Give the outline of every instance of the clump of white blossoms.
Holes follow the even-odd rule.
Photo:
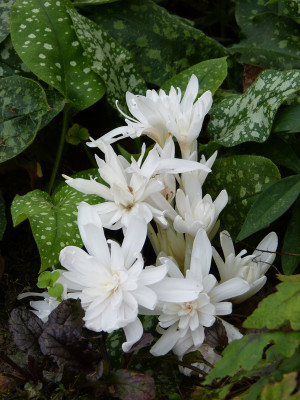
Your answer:
[[[266,281],[265,274],[274,260],[278,242],[276,233],[272,232],[263,239],[252,255],[245,256],[245,249],[236,256],[232,240],[226,230],[221,233],[220,238],[225,260],[221,258],[210,242],[219,229],[219,216],[229,200],[225,189],[213,200],[209,193],[204,193],[203,185],[217,156],[217,151],[207,160],[203,155],[198,163],[197,141],[204,119],[212,104],[212,94],[209,90],[197,99],[199,88],[198,79],[193,74],[182,98],[180,88],[171,87],[168,95],[163,91],[147,91],[146,96],[126,94],[127,106],[133,117],[125,115],[127,125],[115,129],[95,141],[91,139],[89,146],[99,148],[104,156],[104,160],[96,156],[99,175],[98,180],[65,177],[68,185],[86,194],[99,195],[99,204],[91,206],[82,202],[78,208],[78,226],[86,251],[74,246],[67,246],[60,252],[60,262],[65,269],[59,278],[64,287],[62,299],[54,299],[46,293],[40,294],[45,300],[30,303],[36,315],[46,321],[50,312],[65,298],[79,298],[85,313],[84,320],[86,328],[96,332],[104,331],[109,333],[122,328],[126,336],[126,341],[121,347],[127,352],[143,335],[143,326],[138,315],[145,314],[158,318],[158,332],[162,335],[151,348],[152,355],[160,356],[172,351],[181,358],[188,352],[199,350],[209,363],[214,363],[219,357],[206,341],[205,328],[211,328],[217,319],[222,322],[229,342],[242,336],[237,328],[220,318],[232,312],[232,303],[245,300],[260,290]],[[122,138],[136,138],[145,135],[157,142],[148,153],[144,143],[138,160],[131,157],[130,162],[122,156],[116,154],[111,144]],[[145,266],[142,251],[147,234],[157,258],[156,266]],[[106,239],[103,228],[113,230],[122,229],[124,236],[122,244]],[[210,271],[212,255],[220,274],[220,282]],[[175,141],[179,146],[182,158],[175,158]],[[199,363],[198,367],[204,371],[208,370],[205,364]]]
[[[211,327],[214,323],[217,316],[230,314],[232,310],[232,303],[224,300],[241,295],[249,290],[249,285],[246,281],[239,277],[235,277],[219,285],[215,276],[209,273],[211,264],[212,252],[211,244],[204,229],[200,229],[197,234],[194,241],[191,257],[190,267],[186,271],[185,275],[186,279],[191,279],[198,283],[201,287],[201,291],[195,300],[187,302],[167,303],[169,302],[160,303],[158,307],[160,311],[159,318],[159,324],[165,331],[160,330],[162,336],[151,349],[151,353],[156,356],[163,355],[173,349],[175,353],[181,356],[187,352],[192,347],[196,349],[202,345],[205,339],[204,328]],[[183,274],[175,263],[169,257],[161,260],[164,265],[168,265],[168,272],[171,277],[184,278]]]
[[[170,135],[176,138],[180,147],[183,159],[189,159],[192,153],[197,154],[197,139],[201,130],[204,118],[210,109],[212,104],[212,93],[208,90],[196,100],[199,89],[199,84],[196,76],[192,75],[185,91],[183,98],[182,97],[180,88],[171,87],[168,96],[163,89],[158,93],[154,90],[148,90],[145,96],[137,95],[127,92],[126,97],[126,102],[129,110],[134,118],[130,117],[120,111],[126,118],[127,126],[117,128],[103,136],[101,139],[111,143],[123,138],[129,137],[134,139],[143,135],[147,135],[163,147]],[[90,145],[95,146],[92,142]]]
[[[66,183],[72,187],[86,194],[95,194],[107,201],[93,206],[101,218],[103,226],[110,229],[117,229],[128,226],[128,221],[131,214],[139,215],[144,218],[147,223],[154,219],[161,224],[167,226],[166,215],[174,219],[176,215],[174,210],[162,192],[167,189],[163,181],[162,176],[199,169],[210,173],[210,168],[203,164],[194,161],[178,159],[173,157],[166,158],[165,154],[158,144],[145,156],[145,146],[143,146],[143,151],[137,162],[132,156],[131,164],[123,157],[116,154],[111,146],[102,141],[98,141],[98,145],[105,155],[105,161],[96,156],[100,176],[109,186],[92,179],[72,178],[66,177]],[[174,147],[174,143],[169,141],[168,146]],[[170,150],[168,153],[175,155],[175,151]]]
[[[60,252],[60,262],[67,271],[62,273],[67,285],[70,298],[79,298],[85,313],[84,319],[86,328],[98,332],[111,332],[120,328],[124,329],[127,341],[122,345],[123,351],[128,351],[134,343],[140,339],[143,333],[143,328],[138,316],[140,306],[152,311],[160,299],[172,301],[179,296],[189,301],[197,297],[200,289],[197,284],[190,279],[188,283],[183,280],[166,278],[167,269],[165,265],[157,267],[144,267],[144,262],[140,252],[146,239],[147,227],[143,218],[133,216],[130,220],[121,246],[116,242],[105,238],[101,221],[95,209],[86,203],[80,203],[78,213],[78,226],[86,251],[74,246],[67,246]]]
[[[247,251],[243,250],[236,256],[232,239],[227,231],[223,231],[220,235],[221,246],[224,254],[225,261],[224,262],[214,247],[213,250],[213,257],[220,273],[221,282],[225,282],[236,276],[240,277],[249,283],[249,290],[245,293],[233,299],[234,302],[239,303],[247,299],[257,293],[264,285],[267,279],[265,275],[275,259],[277,246],[278,246],[278,238],[275,232],[270,233],[258,244],[256,249],[252,255],[246,255]]]

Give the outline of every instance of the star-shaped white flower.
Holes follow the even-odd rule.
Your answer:
[[[242,250],[237,256],[235,253],[234,245],[229,233],[227,231],[223,231],[220,235],[221,246],[224,254],[225,262],[222,259],[214,247],[213,250],[213,257],[220,273],[221,282],[225,282],[235,277],[240,277],[249,283],[249,290],[245,293],[233,299],[234,302],[239,303],[247,299],[255,294],[263,287],[266,282],[266,278],[265,274],[272,264],[275,258],[278,244],[278,238],[275,232],[270,233],[258,244],[257,248],[252,255],[246,256],[247,250]]]
[[[175,136],[181,149],[183,158],[188,159],[192,152],[197,151],[196,146],[196,141],[202,127],[203,121],[212,104],[212,96],[210,91],[206,91],[196,102],[199,86],[197,77],[192,75],[188,84],[182,100],[180,88],[175,89],[172,85],[168,95],[161,89],[158,94],[155,90],[148,90],[145,96],[126,93],[126,100],[128,108],[133,117],[125,115],[120,109],[120,112],[125,116],[127,125],[117,128],[100,138],[110,143],[126,137],[136,138],[142,135],[147,135],[163,147],[166,141],[170,135]],[[93,142],[89,145],[94,146]]]
[[[209,327],[213,325],[217,316],[230,314],[232,310],[232,304],[225,300],[240,295],[248,290],[250,285],[241,278],[234,278],[219,285],[215,276],[209,273],[211,263],[212,251],[210,242],[205,231],[201,228],[198,232],[195,238],[191,258],[190,268],[186,272],[186,278],[197,282],[202,285],[202,289],[197,298],[193,301],[172,303],[165,302],[159,304],[161,311],[159,318],[159,326],[167,330],[160,330],[162,336],[151,349],[151,353],[156,356],[163,355],[172,349],[176,347],[176,354],[182,355],[191,347],[199,348],[205,339],[204,328]],[[168,274],[178,278],[183,276],[176,264],[170,259],[166,258],[161,261],[168,266]]]
[[[157,145],[152,149],[144,160],[145,152],[145,146],[143,146],[142,154],[137,162],[132,156],[131,165],[123,156],[117,156],[112,147],[104,142],[98,142],[99,147],[105,153],[105,161],[96,156],[96,160],[99,167],[99,173],[101,177],[109,186],[92,179],[72,178],[67,177],[66,183],[72,187],[86,194],[96,194],[107,201],[94,206],[101,218],[103,226],[110,229],[118,229],[122,227],[127,227],[130,215],[134,214],[143,217],[147,223],[154,219],[159,223],[166,226],[169,225],[164,215],[168,215],[171,219],[175,219],[176,213],[165,196],[166,188],[161,177],[170,174],[172,175],[196,169],[200,169],[206,172],[210,172],[210,168],[200,163],[188,160],[183,160],[172,157],[166,157],[166,153],[174,155],[174,151],[170,149],[166,152]],[[169,140],[168,146],[175,146]]]
[[[151,267],[144,268],[144,262],[140,252],[146,239],[147,227],[144,219],[132,216],[129,221],[122,245],[110,240],[106,241],[100,219],[94,208],[85,203],[80,203],[78,213],[78,224],[81,236],[87,252],[77,247],[68,246],[60,252],[60,262],[67,271],[62,274],[70,292],[69,297],[81,299],[82,306],[85,311],[84,321],[87,328],[97,332],[103,331],[110,332],[120,328],[124,329],[127,341],[122,345],[123,351],[128,351],[134,343],[141,338],[143,331],[142,325],[138,317],[139,307],[149,310],[154,310],[158,300],[171,301],[177,296],[186,300],[196,298],[199,292],[198,285],[194,281],[182,282],[181,292],[179,280],[167,277],[167,266]]]

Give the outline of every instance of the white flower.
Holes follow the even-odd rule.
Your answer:
[[[234,278],[228,281],[218,285],[215,277],[209,273],[211,262],[212,250],[210,242],[204,230],[200,229],[196,235],[192,251],[190,269],[186,271],[186,278],[191,279],[198,283],[203,288],[195,301],[171,303],[166,302],[160,304],[161,312],[159,319],[159,326],[167,330],[161,330],[162,336],[151,349],[151,353],[157,356],[165,354],[173,348],[176,348],[176,354],[182,355],[191,347],[199,348],[202,344],[204,340],[204,327],[209,327],[213,325],[217,316],[230,314],[232,310],[232,304],[223,300],[240,295],[248,290],[249,286],[242,278]],[[183,276],[176,264],[170,259],[167,258],[162,260],[168,267],[168,274],[178,278]]]
[[[166,157],[166,153],[157,144],[149,153],[142,164],[145,153],[145,146],[143,146],[142,154],[137,162],[132,157],[131,164],[122,156],[117,156],[111,146],[102,142],[98,142],[99,146],[105,155],[105,162],[96,156],[100,177],[110,186],[107,186],[92,179],[90,180],[78,178],[74,179],[67,177],[66,183],[72,187],[86,194],[96,194],[107,201],[94,206],[101,218],[104,228],[117,229],[128,226],[129,216],[133,214],[138,215],[143,217],[147,223],[154,219],[158,222],[166,226],[168,224],[164,215],[167,214],[172,220],[177,215],[165,197],[162,192],[166,189],[163,182],[155,176],[162,174],[175,174],[196,169],[201,169],[208,173],[210,170],[208,166],[192,161]],[[174,154],[172,150],[168,149],[168,154]]]
[[[192,75],[186,89],[184,96],[181,101],[181,92],[179,88],[175,89],[172,85],[168,95],[161,89],[158,94],[155,90],[148,90],[146,96],[134,95],[128,92],[126,94],[126,100],[128,108],[134,118],[128,116],[119,110],[126,118],[127,126],[117,128],[100,138],[110,143],[122,138],[129,137],[134,138],[146,135],[153,139],[163,147],[169,135],[175,136],[181,149],[183,158],[188,159],[190,154],[196,150],[196,141],[202,127],[203,121],[212,104],[212,96],[210,91],[205,92],[195,103],[199,87],[197,76]],[[94,146],[94,144],[89,145]]]
[[[232,240],[228,231],[223,231],[220,235],[221,246],[224,254],[225,263],[217,252],[213,247],[213,257],[218,268],[222,282],[225,282],[235,277],[240,277],[248,282],[250,286],[248,291],[240,296],[236,297],[233,301],[239,303],[247,299],[257,293],[264,285],[267,279],[265,274],[272,264],[275,258],[278,244],[278,238],[275,232],[269,233],[258,245],[256,250],[250,255],[243,257],[248,251],[243,250],[236,256]]]
[[[165,265],[144,268],[143,258],[140,252],[146,237],[147,227],[145,221],[138,217],[132,217],[129,222],[122,245],[110,240],[106,241],[100,219],[94,208],[85,203],[80,203],[78,214],[78,225],[83,242],[88,253],[81,249],[73,246],[69,246],[63,249],[60,254],[60,262],[67,270],[63,274],[69,289],[74,292],[68,297],[80,298],[85,312],[84,322],[87,328],[97,332],[102,331],[111,332],[120,328],[124,329],[127,340],[122,346],[124,351],[128,351],[135,342],[139,340],[143,332],[142,324],[138,318],[138,310],[139,306],[149,310],[154,310],[158,299],[173,299],[176,295],[174,287],[177,282],[169,282],[172,278],[167,278],[167,285],[161,289],[158,285],[166,275],[168,269]],[[199,291],[193,281],[187,288],[188,293],[184,298],[195,298]]]
[[[215,352],[213,348],[206,344],[202,344],[197,350],[199,351],[204,359],[205,360],[212,365],[221,358],[221,356]],[[192,363],[191,365],[203,371],[206,373],[210,372],[211,368],[210,366],[204,363],[196,362],[197,363]],[[185,375],[190,376],[195,373],[190,369],[187,367],[179,366],[179,371]],[[199,378],[203,377],[203,374],[199,373]],[[190,350],[193,351],[197,349],[195,349]]]

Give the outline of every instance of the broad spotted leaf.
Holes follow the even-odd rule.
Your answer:
[[[138,72],[131,54],[116,41],[105,31],[95,23],[81,15],[69,6],[68,11],[74,25],[75,31],[81,44],[85,51],[90,62],[92,70],[96,72],[101,77],[106,84],[108,100],[114,107],[117,99],[123,106],[126,106],[125,99],[125,95],[127,91],[136,94],[144,94],[147,89],[144,81]]]
[[[13,76],[0,79],[0,163],[14,157],[27,148],[34,139],[41,123],[42,116],[48,112],[50,108],[46,101],[46,96],[42,87],[35,81],[19,76]]]
[[[10,29],[10,17],[11,11],[13,4],[13,0],[0,0],[0,42],[1,42],[6,38],[9,33]]]
[[[105,87],[101,79],[91,69],[74,31],[71,20],[66,9],[67,0],[56,1],[52,0],[45,1],[35,0],[16,0],[12,11],[11,34],[14,47],[23,62],[41,79],[54,87],[76,106],[80,109],[89,107],[101,98],[105,92]]]
[[[70,187],[66,184],[62,183],[51,197],[45,192],[38,190],[30,192],[23,196],[17,195],[14,199],[11,208],[13,222],[15,226],[28,218],[30,222],[33,234],[38,247],[41,259],[41,271],[42,271],[58,263],[59,253],[66,245],[82,246],[82,241],[80,237],[77,222],[77,207],[81,201],[85,201],[91,204],[96,204],[104,201],[100,197],[93,195],[86,195]],[[97,170],[88,170],[75,175],[74,177],[88,178],[97,175]]]
[[[216,159],[212,169],[212,173],[209,174],[204,186],[204,193],[209,193],[214,201],[222,189],[227,189],[229,200],[228,204],[222,212],[220,216],[221,224],[221,228],[228,230],[233,238],[237,235],[252,205],[257,197],[261,193],[271,184],[280,180],[280,174],[276,165],[266,158],[258,156],[246,155],[239,155]]]
[[[121,45],[132,53],[142,75],[145,80],[160,86],[174,75],[187,68],[202,61],[214,58],[223,57],[226,53],[225,49],[216,41],[206,36],[202,31],[194,28],[175,15],[171,14],[151,0],[126,0],[99,7],[97,13],[94,9],[90,17],[105,30]]]
[[[226,99],[217,104],[210,113],[211,119],[208,125],[208,130],[212,140],[224,146],[229,147],[248,141],[263,142],[267,139],[271,131],[273,121],[276,113],[280,105],[292,94],[300,89],[300,71],[290,71],[284,72],[269,70],[262,72],[254,83],[244,94]]]

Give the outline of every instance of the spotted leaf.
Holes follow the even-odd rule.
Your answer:
[[[81,44],[86,52],[91,64],[91,68],[102,78],[106,85],[107,89],[107,96],[110,103],[115,107],[116,100],[125,103],[125,93],[128,91],[137,94],[144,94],[147,89],[144,81],[138,72],[133,59],[130,53],[116,42],[111,36],[95,23],[81,15],[69,6],[68,10],[73,22],[75,30]]]
[[[100,99],[105,94],[105,87],[100,77],[92,71],[72,26],[72,22],[66,10],[67,0],[50,0],[46,1],[34,0],[17,0],[12,10],[11,27],[11,34],[14,47],[20,57],[33,73],[59,91],[79,109],[87,108]]]
[[[62,183],[51,197],[45,192],[38,190],[30,192],[23,196],[18,195],[14,198],[11,209],[14,226],[16,226],[27,218],[29,219],[34,237],[38,247],[41,259],[41,272],[53,265],[57,264],[60,252],[66,245],[82,246],[82,241],[80,237],[77,222],[77,206],[81,201],[85,201],[91,204],[96,204],[103,200],[97,196],[91,195],[86,195],[70,187],[66,184]],[[75,175],[74,177],[78,177],[89,178],[90,175],[97,174],[96,170],[89,170]]]
[[[222,58],[207,60],[197,64],[181,72],[177,75],[166,82],[161,88],[168,91],[171,86],[183,88],[186,88],[192,74],[194,74],[197,76],[199,83],[199,89],[198,96],[202,95],[205,91],[210,90],[214,94],[219,87],[227,76],[227,66],[226,57],[222,57]]]
[[[12,0],[6,1],[8,0],[0,0],[0,42],[1,42],[8,36],[10,29],[10,18],[11,10],[13,5],[13,1]]]
[[[244,94],[231,97],[224,100],[217,104],[212,110],[210,115],[211,119],[208,125],[208,130],[211,137],[214,141],[224,146],[229,147],[248,141],[263,142],[267,139],[271,131],[273,121],[276,113],[280,105],[292,94],[300,89],[300,71],[295,70],[283,72],[270,70],[267,70],[262,72],[254,83]]]
[[[0,79],[0,163],[14,157],[27,148],[34,138],[40,125],[42,116],[48,112],[50,108],[46,101],[46,96],[42,87],[36,82],[29,79],[18,76],[14,76]]]
[[[7,37],[0,45],[0,77],[5,77],[19,75],[35,80],[37,78],[22,61],[15,51],[12,45],[11,38]],[[55,89],[51,86],[43,83],[43,88],[46,94],[47,103],[48,103],[50,107],[47,113],[42,116],[42,120],[40,125],[39,130],[46,126],[59,112],[61,112],[65,104],[65,98]]]
[[[281,2],[273,5],[271,1],[267,2],[259,0],[236,0],[236,19],[242,30],[244,39],[238,44],[231,47],[230,51],[237,53],[241,63],[253,64],[275,69],[286,70],[300,67],[300,26],[288,17],[288,11]],[[287,0],[285,4],[290,3],[293,8],[292,4],[297,2],[293,0]],[[293,17],[297,18],[297,14],[293,13]]]
[[[227,229],[234,238],[236,236],[247,215],[249,210],[257,197],[261,193],[271,184],[280,180],[280,174],[277,167],[268,159],[260,156],[248,155],[236,155],[217,159],[212,168],[212,172],[208,177],[204,186],[204,192],[210,194],[214,200],[223,188],[227,189],[229,200],[228,205],[222,212],[220,217],[222,229]]]
[[[201,31],[186,23],[183,19],[171,14],[151,0],[126,0],[99,7],[90,17],[110,34],[120,44],[132,53],[142,75],[145,80],[160,86],[174,75],[187,68],[204,60],[221,57],[226,54],[225,49],[214,40],[208,37]]]

